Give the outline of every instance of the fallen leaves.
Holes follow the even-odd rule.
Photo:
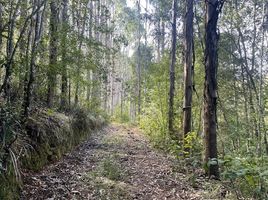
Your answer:
[[[127,128],[120,125],[112,125],[103,130],[96,133],[91,138],[65,157],[60,161],[47,167],[38,173],[29,172],[24,172],[24,185],[21,200],[40,199],[54,200],[59,199],[65,200],[74,199],[109,199],[113,200],[120,199],[125,200],[129,199],[160,200],[165,199],[172,200],[185,199],[189,200],[202,199],[201,195],[200,188],[192,188],[188,182],[185,174],[173,171],[174,164],[176,160],[169,156],[153,149],[146,139],[137,128]],[[106,159],[112,159],[112,161],[119,164],[114,166],[111,162],[111,168],[105,170],[112,170],[120,173],[120,179],[111,180],[105,173],[101,173],[100,168]]]

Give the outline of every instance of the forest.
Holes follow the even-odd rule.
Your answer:
[[[268,101],[268,0],[0,0],[0,199],[51,199],[160,199],[268,199]]]

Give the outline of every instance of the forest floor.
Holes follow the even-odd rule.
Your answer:
[[[40,199],[44,200],[65,199],[108,199],[115,200],[120,199],[125,200],[129,199],[160,200],[168,199],[172,200],[185,199],[189,200],[198,199],[202,199],[202,192],[201,184],[194,188],[191,185],[187,175],[175,170],[177,162],[176,159],[153,148],[147,139],[143,136],[138,128],[131,127],[117,124],[113,124],[93,134],[90,139],[79,146],[69,154],[65,155],[63,159],[46,167],[38,173],[28,172],[23,172],[24,186],[21,196],[21,200],[35,200]]]

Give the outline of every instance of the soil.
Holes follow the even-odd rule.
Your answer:
[[[58,199],[65,200],[75,199],[118,200],[138,199],[147,200],[177,200],[182,199],[193,200],[202,199],[202,188],[197,187],[193,188],[184,174],[175,170],[178,161],[173,157],[153,148],[150,143],[138,128],[116,124],[112,124],[94,134],[85,142],[68,154],[61,160],[46,167],[40,172],[23,171],[23,177],[24,185],[21,196],[21,200],[54,200]]]

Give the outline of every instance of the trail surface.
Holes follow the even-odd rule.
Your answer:
[[[74,151],[67,155],[60,161],[44,168],[41,172],[37,173],[27,172],[24,176],[24,186],[21,199],[26,200],[33,200],[76,199],[116,200],[119,199],[125,200],[129,199],[156,200],[161,200],[168,199],[172,200],[185,199],[189,200],[196,199],[202,199],[198,189],[193,189],[186,180],[185,175],[174,170],[176,163],[175,159],[152,148],[149,142],[140,132],[137,128],[131,128],[120,125],[113,124],[91,136],[89,140],[78,147]]]

